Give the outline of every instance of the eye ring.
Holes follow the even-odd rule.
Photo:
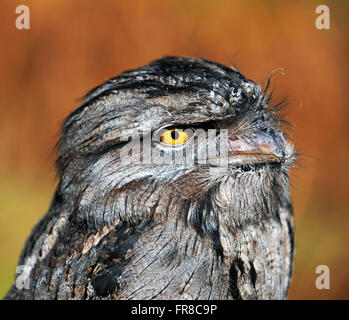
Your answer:
[[[188,138],[188,134],[184,131],[180,129],[168,129],[163,131],[159,138],[162,143],[170,145],[181,145],[187,142]]]
[[[181,129],[176,126],[166,126],[168,127],[163,127],[159,129],[154,133],[154,137],[155,141],[160,142],[161,146],[172,147],[179,147],[184,145],[189,142],[194,135],[194,134],[193,130],[189,128],[185,129]]]

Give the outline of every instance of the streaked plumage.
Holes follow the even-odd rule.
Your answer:
[[[88,94],[84,103],[67,118],[62,128],[62,136],[58,144],[58,174],[60,181],[48,212],[33,230],[22,253],[19,264],[27,266],[30,289],[20,290],[14,285],[7,294],[8,299],[286,299],[292,271],[294,245],[292,205],[290,199],[288,172],[295,158],[293,149],[280,130],[281,124],[277,110],[270,105],[270,94],[235,70],[206,60],[180,57],[166,57],[141,68],[125,72],[101,85]],[[201,164],[196,161],[189,167],[149,163],[121,163],[120,151],[125,145],[128,137],[149,127],[154,131],[167,126],[182,128],[229,129],[229,166]],[[154,151],[160,146],[156,140],[139,152]]]

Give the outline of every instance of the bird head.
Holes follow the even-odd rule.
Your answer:
[[[292,145],[287,141],[281,129],[284,122],[279,117],[278,106],[272,106],[269,92],[245,77],[235,69],[202,59],[179,57],[166,57],[134,70],[127,71],[92,90],[86,95],[84,103],[73,112],[64,123],[58,151],[59,195],[77,222],[83,224],[88,228],[97,228],[123,219],[136,224],[152,221],[180,220],[203,235],[208,235],[218,244],[220,225],[236,226],[248,221],[260,221],[265,217],[275,214],[274,207],[288,197],[288,170],[295,158]]]

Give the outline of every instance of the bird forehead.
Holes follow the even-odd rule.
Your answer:
[[[155,61],[145,66],[133,70],[129,70],[116,77],[109,80],[100,86],[91,91],[86,97],[86,103],[91,103],[95,100],[112,93],[116,93],[124,91],[129,91],[134,95],[142,96],[147,100],[160,97],[163,99],[162,103],[166,105],[172,99],[165,99],[165,97],[178,99],[179,97],[183,97],[187,98],[186,104],[175,104],[171,103],[172,107],[182,109],[187,105],[190,107],[197,105],[204,104],[208,101],[210,106],[216,105],[217,112],[221,112],[230,106],[239,108],[242,104],[246,103],[248,99],[255,99],[260,92],[259,86],[252,81],[246,78],[236,70],[216,63],[201,59],[180,57],[167,57]]]
[[[253,109],[255,103],[261,96],[261,88],[254,82],[246,78],[236,70],[219,64],[201,59],[177,57],[167,57],[153,62],[143,67],[125,72],[118,76],[107,81],[87,94],[85,103],[75,110],[68,118],[63,127],[63,136],[60,143],[61,154],[71,150],[82,149],[86,148],[90,150],[104,143],[129,134],[133,130],[137,131],[150,126],[155,129],[160,126],[173,123],[186,124],[198,123],[217,120],[239,116],[242,110]]]

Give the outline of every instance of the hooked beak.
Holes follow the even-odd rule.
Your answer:
[[[260,131],[248,134],[229,132],[228,135],[228,160],[229,164],[248,163],[281,163],[285,162],[284,146],[285,142],[282,133],[278,130],[271,131]]]

